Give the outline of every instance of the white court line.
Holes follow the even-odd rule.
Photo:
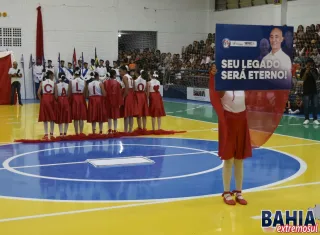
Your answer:
[[[276,133],[273,133],[273,135],[283,136],[285,137],[289,137],[291,138],[303,140],[316,142],[320,143],[320,141],[318,140],[309,139],[300,137],[293,136]],[[189,118],[177,116],[167,115],[168,116],[178,118],[189,120],[200,122],[212,124],[217,124],[219,123],[213,122],[205,121]],[[168,138],[172,138],[170,137],[165,137]],[[186,139],[188,139],[187,137]]]
[[[268,147],[267,146],[263,148],[268,148],[266,149],[270,148],[274,149],[275,148],[280,148],[293,147],[308,146],[315,145],[319,145],[320,143],[308,143],[304,144],[300,144],[290,145],[274,146]]]
[[[74,162],[60,163],[50,164],[34,165],[20,166],[16,167],[12,167],[12,168],[17,169],[27,168],[38,167],[57,166],[64,165],[81,164],[87,163],[87,161],[82,161],[80,162]],[[152,158],[164,157],[171,156],[178,156],[193,155],[202,154],[206,154],[210,153],[216,155],[217,151],[210,151],[206,152],[199,152],[187,153],[173,154],[161,155],[149,156],[145,156],[143,157]],[[0,168],[0,170],[5,170],[5,168]]]
[[[57,216],[69,215],[74,214],[87,213],[101,211],[105,211],[117,209],[130,208],[157,204],[175,202],[180,201],[191,200],[188,198],[183,198],[179,199],[172,199],[160,200],[156,200],[149,202],[143,203],[139,203],[127,205],[104,207],[89,209],[82,210],[78,210],[63,212],[51,213],[34,215],[30,216],[14,217],[10,218],[0,219],[0,223],[8,222],[13,221],[17,221],[24,220],[41,218]],[[309,183],[293,185],[271,188],[267,188],[258,191],[269,191],[278,189],[287,188],[297,187],[309,185],[315,185],[320,184],[320,182],[313,182]],[[212,195],[215,196],[221,196],[221,194],[216,194],[218,195]],[[258,192],[256,191],[251,191],[254,192]]]
[[[30,168],[37,167],[41,167],[56,166],[65,165],[80,164],[86,163],[86,161],[81,161],[83,162],[74,162],[60,163],[50,164],[34,165],[20,166],[16,167],[12,167],[12,168],[17,169]],[[5,170],[5,168],[0,168],[0,170]]]
[[[17,144],[21,144],[17,142],[11,142],[13,143],[7,142],[0,142],[0,147],[3,146]]]

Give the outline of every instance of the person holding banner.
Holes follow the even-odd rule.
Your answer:
[[[249,130],[246,116],[245,91],[220,91],[216,97],[214,97],[215,102],[219,103],[222,107],[220,111],[221,113],[216,109],[217,115],[224,118],[219,118],[219,155],[224,162],[223,169],[223,179],[224,191],[222,195],[225,203],[229,205],[235,205],[237,201],[241,205],[247,205],[247,201],[243,197],[241,193],[242,189],[243,173],[243,160],[246,158],[251,157],[252,153],[252,147],[251,147]],[[236,186],[236,190],[230,192],[230,186],[233,166],[234,167]],[[212,64],[211,71],[211,76],[214,76],[217,72],[216,66]],[[235,202],[232,198],[235,192]]]
[[[18,97],[19,103],[21,106],[23,105],[21,99],[21,91],[20,93],[21,84],[20,82],[22,78],[22,74],[18,68],[18,64],[15,60],[13,63],[13,67],[9,69],[9,71],[8,73],[11,80],[11,105],[14,105],[14,98],[16,90],[17,90]]]

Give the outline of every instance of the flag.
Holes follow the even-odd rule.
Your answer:
[[[32,54],[30,54],[29,67],[29,69],[31,69],[33,65],[33,59]]]
[[[82,70],[84,66],[84,60],[83,51],[82,53]]]
[[[95,47],[95,65],[98,66],[99,65],[99,61],[97,55],[97,51]]]
[[[77,65],[77,62],[76,51],[74,47],[73,58],[73,67],[74,71]]]

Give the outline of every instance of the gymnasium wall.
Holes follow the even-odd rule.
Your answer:
[[[281,25],[281,5],[268,5],[253,7],[238,9],[229,10],[225,11],[213,12],[210,15],[210,27],[213,32],[215,32],[215,23],[238,24],[244,24],[267,25]],[[287,25],[296,27],[295,29],[300,25],[305,25],[303,26],[319,23],[320,0],[297,0],[295,1],[289,1],[287,8]]]
[[[281,6],[277,5],[272,5],[268,5],[238,9],[227,10],[225,11],[213,12],[211,15],[211,28],[214,33],[215,31],[215,26],[217,23],[226,24],[240,24],[271,25],[279,25],[281,22]]]
[[[287,19],[288,25],[294,26],[296,30],[296,28],[300,25],[304,25],[305,26],[313,24],[319,24],[320,22],[319,16],[320,10],[320,1],[318,0],[300,0],[296,1],[288,2],[288,6]]]
[[[22,47],[0,48],[1,50],[8,49],[14,51],[16,59],[20,59],[22,53],[24,54],[26,63],[27,82],[27,98],[33,98],[32,92],[31,72],[28,72],[28,66],[30,53],[35,54],[36,14],[36,8],[39,2],[42,7],[44,30],[44,41],[45,55],[46,59],[52,59],[54,64],[57,64],[58,51],[61,53],[61,58],[71,62],[73,48],[76,47],[77,57],[84,53],[85,60],[88,60],[94,56],[94,48],[97,47],[98,57],[112,61],[117,58],[118,36],[118,30],[157,31],[158,35],[157,41],[159,49],[164,52],[181,53],[182,46],[189,44],[194,40],[200,40],[205,38],[209,29],[208,12],[209,0],[160,0],[54,0],[0,0],[1,12],[6,11],[9,17],[0,17],[0,27],[22,27]]]

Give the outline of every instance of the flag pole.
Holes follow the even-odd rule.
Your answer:
[[[25,75],[24,60],[23,54],[22,53],[21,61],[23,74],[24,80],[24,85],[25,97],[25,101],[26,99],[26,84]]]
[[[34,66],[32,54],[30,54],[29,69],[31,68],[32,75],[31,76],[33,83],[33,93],[34,99],[36,98],[35,91],[35,86],[34,75],[33,64]]]

